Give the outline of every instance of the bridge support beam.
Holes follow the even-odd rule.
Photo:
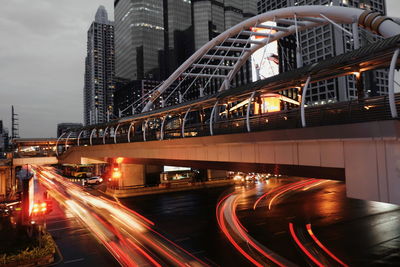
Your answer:
[[[389,71],[389,87],[388,91],[389,97],[389,101],[392,118],[396,118],[398,117],[395,100],[394,91],[394,83],[395,69],[397,64],[398,56],[399,58],[400,48],[396,49],[392,58]]]
[[[305,101],[306,95],[309,85],[311,79],[311,75],[310,77],[309,75],[304,86],[302,90],[301,104],[300,108],[301,114],[301,123],[303,128],[306,127],[305,110]]]
[[[119,187],[133,186],[136,185],[143,185],[145,182],[145,165],[137,164],[121,164],[121,170],[122,176],[119,181]]]
[[[227,171],[225,170],[217,170],[207,169],[207,180],[211,180],[225,178],[227,177]]]
[[[400,203],[400,149],[400,142],[395,140],[354,140],[349,142],[345,142],[344,150],[346,185],[347,197],[391,203],[399,205]]]
[[[123,187],[139,185],[150,184],[154,184],[159,182],[160,176],[160,172],[162,172],[162,166],[154,165],[132,164],[122,163],[120,167],[122,175],[121,179],[119,181],[119,187],[123,188]]]

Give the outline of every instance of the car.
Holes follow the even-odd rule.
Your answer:
[[[96,177],[93,177],[86,179],[86,184],[89,185],[95,185],[93,184],[97,185],[103,182],[103,178],[95,176]]]

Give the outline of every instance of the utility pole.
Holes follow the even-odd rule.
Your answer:
[[[14,110],[14,106],[12,106],[12,129],[11,140],[14,140],[15,138],[19,138],[18,127],[19,129],[18,118],[18,114],[16,114]]]

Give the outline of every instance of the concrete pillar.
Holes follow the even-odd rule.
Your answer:
[[[145,184],[152,185],[161,183],[160,182],[160,173],[163,172],[163,166],[161,165],[146,165],[145,168]]]
[[[227,171],[225,170],[215,170],[207,169],[207,179],[210,180],[225,178],[227,177]]]
[[[129,164],[122,163],[120,165],[120,169],[122,176],[119,182],[119,187],[129,186],[149,184],[156,184],[160,183],[160,174],[163,170],[163,166],[155,165],[130,164]]]
[[[141,185],[145,184],[145,165],[137,164],[126,164],[122,163],[124,164],[120,164],[120,170],[122,174],[122,176],[119,180],[119,187],[132,186],[137,185]]]
[[[345,141],[344,150],[346,181],[346,186],[347,196],[360,199],[384,202],[400,205],[400,142],[396,140],[355,140],[346,142]]]

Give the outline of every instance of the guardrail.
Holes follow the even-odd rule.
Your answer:
[[[328,104],[317,106],[310,106],[305,109],[306,126],[311,127],[355,123],[384,120],[392,120],[390,109],[388,104],[389,100],[387,96],[381,96],[364,99],[360,101],[358,100]],[[249,117],[249,124],[251,131],[260,131],[282,129],[302,128],[299,108],[289,110],[259,115],[253,115]],[[246,117],[242,117],[229,119],[225,118],[219,118],[213,124],[213,134],[217,135],[237,133],[244,133],[248,131]],[[208,120],[207,122],[192,124],[186,123],[185,128],[185,138],[193,137],[210,136],[210,125]],[[159,126],[157,129],[147,129],[144,138],[142,129],[137,129],[130,137],[130,142],[139,142],[157,140],[161,140],[161,131]],[[100,136],[92,139],[92,144],[90,144],[89,137],[81,138],[80,145],[99,145],[114,143],[114,137],[104,138]],[[164,130],[163,140],[182,138],[182,131],[181,124],[174,128]],[[127,131],[124,132],[120,132],[115,139],[116,143],[128,143]],[[395,99],[398,111],[400,114],[400,94],[396,94]]]

